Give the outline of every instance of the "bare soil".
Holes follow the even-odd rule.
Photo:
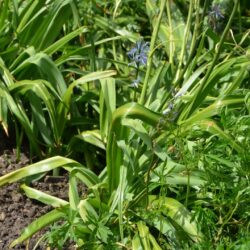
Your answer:
[[[25,196],[20,189],[20,183],[15,183],[0,187],[0,250],[5,250],[10,249],[9,246],[12,241],[19,237],[22,230],[35,219],[46,213],[52,209],[51,207],[30,199]],[[30,160],[27,153],[21,153],[19,161],[17,163],[17,158],[16,151],[12,142],[0,132],[0,176],[4,175],[10,172],[23,167],[29,164]],[[66,196],[68,191],[67,177],[54,178],[49,176],[37,182],[33,183],[33,187],[66,200]],[[39,232],[28,241],[15,247],[14,249],[20,249],[31,250],[46,230],[45,228],[43,232]],[[47,249],[45,245],[42,245],[36,248],[38,250]]]

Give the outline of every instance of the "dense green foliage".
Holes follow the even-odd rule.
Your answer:
[[[249,183],[250,141],[250,20],[250,10],[249,1],[167,0],[105,0],[56,0],[14,1],[2,0],[0,4],[0,117],[1,127],[7,134],[15,133],[18,151],[23,142],[29,141],[30,153],[39,157],[41,161],[0,177],[0,186],[18,181],[22,182],[21,187],[27,196],[53,206],[53,210],[30,224],[12,246],[22,242],[47,225],[53,225],[50,231],[40,240],[46,240],[48,245],[62,249],[67,242],[72,241],[81,249],[227,249],[250,249],[249,221],[250,191]],[[66,171],[69,175],[69,202],[31,188],[32,182],[50,171],[56,174]],[[79,181],[88,186],[88,193],[81,197],[78,186]]]

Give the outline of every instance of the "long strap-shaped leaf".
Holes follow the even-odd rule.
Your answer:
[[[40,230],[46,226],[49,225],[65,216],[65,213],[60,211],[60,210],[55,209],[40,217],[27,226],[24,231],[19,238],[18,238],[11,243],[10,248],[14,248],[13,247],[27,239]]]
[[[150,204],[150,209],[152,208],[155,210],[161,210],[162,214],[167,215],[165,216],[169,217],[184,230],[191,239],[196,242],[201,242],[202,238],[203,237],[196,224],[192,219],[192,217],[188,210],[181,203],[176,200],[172,198],[160,196],[161,197],[157,197],[153,195],[149,196]]]
[[[197,124],[200,128],[201,129],[206,131],[212,134],[216,135],[222,139],[223,139],[229,143],[232,148],[233,148],[241,154],[244,154],[244,148],[235,140],[228,134],[219,127],[213,120],[209,119],[205,119],[197,123]]]
[[[61,126],[61,133],[60,131],[61,134],[63,130],[67,119],[66,118],[67,113],[70,107],[71,99],[74,87],[79,86],[77,85],[85,84],[88,82],[102,79],[110,77],[116,74],[116,71],[112,70],[109,70],[105,71],[93,72],[82,77],[78,79],[71,83],[64,94],[62,98],[63,99],[62,103],[59,104],[58,109],[58,121]]]
[[[244,96],[229,96],[217,100],[209,106],[195,113],[187,119],[183,121],[179,120],[178,122],[180,125],[184,125],[185,127],[189,125],[194,124],[204,119],[209,118],[218,114],[220,114],[221,110],[225,107],[232,108],[242,108],[245,102]]]
[[[31,56],[18,65],[12,72],[13,76],[21,72],[25,69],[30,67],[30,65],[33,65],[37,67],[43,79],[47,79],[62,98],[63,94],[67,91],[67,86],[64,79],[62,74],[50,57],[46,54],[42,52],[41,52]]]
[[[124,105],[119,108],[114,112],[108,138],[107,153],[107,163],[108,179],[109,191],[112,192],[118,187],[120,175],[120,168],[122,161],[122,153],[121,149],[117,145],[117,141],[121,139],[125,139],[125,136],[127,131],[126,127],[123,126],[121,122],[123,118],[128,118],[137,119],[141,120],[149,125],[156,126],[162,116],[136,103],[129,103]]]
[[[27,136],[36,153],[39,157],[41,157],[41,153],[38,146],[37,141],[33,138],[35,138],[33,132],[31,125],[27,116],[22,106],[15,102],[15,101],[6,88],[0,85],[0,97],[4,99],[6,104],[8,105],[8,109],[13,113],[21,124],[24,129]]]
[[[54,96],[60,98],[54,89],[52,85],[44,80],[34,80],[32,81],[28,80],[24,80],[10,86],[9,89],[12,95],[17,94],[25,94],[31,91],[28,96],[30,103],[31,109],[32,107],[36,114],[35,118],[37,122],[36,125],[42,133],[42,136],[49,139],[45,140],[48,144],[52,142],[50,138],[48,124],[47,126],[42,107],[42,103],[40,102],[40,98],[46,106],[50,119],[54,138],[57,143],[60,141],[60,136],[58,133],[58,127],[59,125],[57,121],[55,106],[54,100]],[[47,131],[48,136],[45,135]]]
[[[32,188],[22,183],[21,188],[29,198],[38,200],[39,201],[45,204],[50,205],[55,208],[56,208],[68,205],[70,203],[64,200],[48,194],[39,190]]]
[[[220,55],[224,41],[232,23],[233,19],[238,7],[240,1],[238,0],[234,0],[234,6],[231,13],[230,17],[221,37],[217,47],[216,52],[212,61],[203,79],[202,80],[200,85],[198,89],[197,88],[196,96],[191,103],[188,112],[189,110],[187,117],[188,117],[200,106],[203,99],[207,96],[210,91],[212,83],[209,82],[209,77],[211,76],[214,69],[216,65]]]
[[[44,53],[51,55],[57,51],[62,47],[68,42],[74,38],[78,35],[82,33],[86,33],[88,31],[87,27],[83,26],[79,28],[64,36],[60,39],[54,43],[44,50]]]
[[[139,249],[141,248],[145,250],[162,250],[162,249],[159,245],[154,237],[149,231],[149,229],[145,222],[141,221],[140,220],[137,224],[137,226],[139,234],[139,240],[140,240],[137,244],[137,246],[139,242],[139,247],[137,248],[135,248],[134,244],[132,242],[133,246],[133,250],[136,249]],[[135,236],[134,239],[136,239]]]
[[[59,156],[57,156],[39,162],[28,166],[17,170],[0,177],[0,186],[7,184],[13,183],[29,176],[50,171],[59,167],[65,167],[63,168],[70,172],[76,169],[79,169],[79,177],[78,174],[75,175],[85,182],[88,187],[92,186],[98,183],[99,183],[99,178],[91,171],[85,168],[79,163],[71,159]]]

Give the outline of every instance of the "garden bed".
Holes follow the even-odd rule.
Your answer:
[[[28,199],[20,189],[20,183],[15,183],[13,184],[7,185],[0,188],[0,249],[4,250],[9,248],[10,243],[18,237],[23,229],[36,218],[37,218],[51,210],[51,206],[45,205],[34,200]],[[0,156],[0,176],[13,171],[29,164],[30,160],[26,153],[21,153],[20,159],[17,163],[16,149],[5,149],[9,146],[4,143],[9,141],[1,139]],[[33,187],[51,194],[63,199],[67,199],[68,184],[67,183],[67,177],[53,178],[48,176],[38,182],[33,183]],[[45,231],[45,230],[38,233],[30,240],[22,244],[15,247],[14,249],[33,249],[36,243]],[[45,248],[39,247],[36,249],[43,249]]]
[[[250,155],[250,36],[250,0],[180,1],[155,0],[139,1],[89,1],[57,1],[0,1],[0,243],[0,250],[8,250],[10,245],[18,249],[68,250],[73,249],[101,250],[120,249],[181,249],[185,250],[216,249],[250,249],[250,173],[249,169]],[[18,142],[23,146],[18,151]]]

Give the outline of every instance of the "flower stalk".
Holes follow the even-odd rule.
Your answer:
[[[224,41],[232,23],[232,22],[237,10],[239,2],[239,0],[235,0],[234,2],[234,6],[228,22],[224,30],[220,40],[215,49],[215,55],[212,62],[209,67],[200,85],[200,86],[197,90],[197,92],[200,96],[201,99],[202,97],[206,91],[203,90],[206,89],[206,83],[208,80],[219,58]],[[191,104],[189,109],[188,116],[190,116],[197,107],[198,106],[196,102],[197,99],[195,98],[193,102]]]
[[[153,33],[151,39],[149,52],[147,69],[146,71],[146,75],[144,81],[142,89],[142,92],[139,100],[139,104],[145,104],[146,94],[147,89],[150,75],[151,70],[152,66],[153,54],[157,37],[158,35],[160,25],[165,8],[167,0],[162,0],[161,2],[160,11],[156,24],[155,28],[153,31]]]

